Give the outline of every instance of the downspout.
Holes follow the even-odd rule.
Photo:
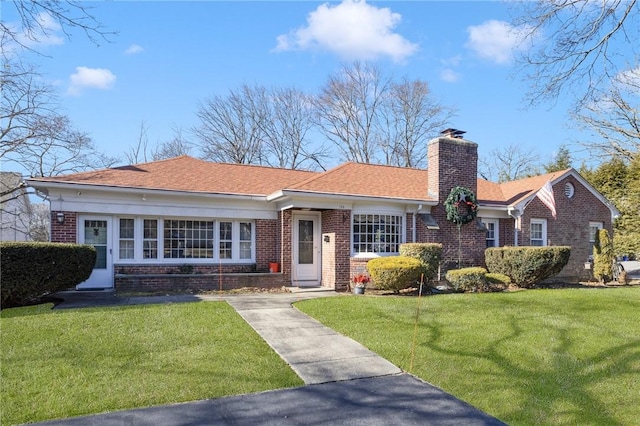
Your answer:
[[[416,228],[417,222],[417,217],[418,213],[422,210],[423,206],[422,204],[419,204],[417,209],[415,213],[413,214],[412,223],[412,241],[413,243],[417,242],[417,232]]]
[[[519,210],[515,208],[510,206],[509,208],[508,206],[508,215],[513,218],[514,218],[514,246],[519,246],[519,232],[521,221],[522,212]]]

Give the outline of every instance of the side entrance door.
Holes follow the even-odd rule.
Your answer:
[[[78,226],[79,228],[79,243],[92,245],[96,250],[97,256],[93,271],[89,279],[76,286],[77,290],[88,289],[102,289],[113,288],[113,268],[112,245],[112,232],[111,228],[112,222],[110,217],[90,217],[86,216],[79,218]]]
[[[319,214],[309,213],[293,215],[293,239],[292,243],[293,257],[292,277],[295,285],[302,286],[314,286],[320,284],[320,269],[321,261],[320,238],[321,234]]]

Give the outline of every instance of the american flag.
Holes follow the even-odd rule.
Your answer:
[[[538,191],[536,195],[550,210],[554,219],[556,219],[556,211],[555,200],[553,190],[551,183],[551,180],[548,180],[544,186]]]

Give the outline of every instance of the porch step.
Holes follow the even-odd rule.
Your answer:
[[[307,287],[296,287],[290,286],[292,287],[285,287],[289,292],[294,293],[300,293],[321,292],[335,292],[335,289],[330,288],[326,287],[317,286]]]

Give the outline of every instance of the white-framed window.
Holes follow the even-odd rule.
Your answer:
[[[131,218],[120,218],[119,223],[119,259],[134,259],[135,253],[135,231],[134,227],[135,219]]]
[[[214,229],[214,222],[202,220],[164,220],[164,258],[177,259],[195,258],[196,259],[213,259]]]
[[[403,241],[404,232],[402,215],[376,214],[354,214],[352,230],[353,252],[355,254],[373,253],[380,254],[393,254],[399,252],[399,246]]]
[[[252,223],[248,222],[239,222],[239,258],[243,260],[250,259],[252,258],[253,236],[253,228]]]
[[[499,221],[490,219],[482,219],[482,222],[486,229],[486,248],[495,247],[499,247]]]
[[[530,246],[546,246],[547,238],[547,223],[546,219],[531,219],[530,224]]]
[[[605,226],[602,222],[589,222],[589,240],[591,248],[590,255],[590,257],[592,257],[593,249],[595,245],[596,237],[597,232]]]
[[[119,218],[119,245],[118,256],[119,260],[143,261],[166,261],[189,260],[197,263],[202,261],[239,262],[251,262],[255,260],[255,237],[253,221],[196,219],[184,219],[178,218],[156,219],[137,217],[135,218]]]
[[[158,219],[143,219],[143,259],[158,259],[158,234],[159,236],[158,227]]]

